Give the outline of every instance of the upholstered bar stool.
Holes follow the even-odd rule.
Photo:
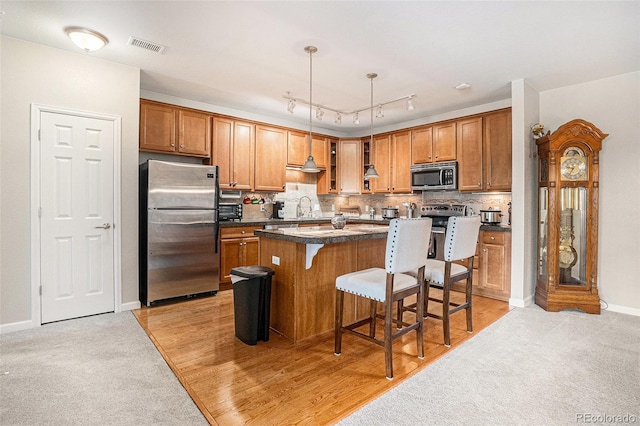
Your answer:
[[[424,293],[424,271],[431,227],[431,218],[417,218],[415,219],[394,219],[390,221],[385,254],[385,268],[371,268],[342,275],[336,278],[335,355],[341,355],[342,335],[345,331],[384,347],[385,356],[386,378],[393,379],[392,344],[394,340],[412,331],[416,331],[418,358],[424,358],[424,323],[423,319]],[[345,292],[369,299],[370,303],[369,317],[343,327],[343,309]],[[396,302],[414,294],[417,298],[418,311],[414,323],[406,323],[401,316],[393,320],[393,307]],[[376,318],[384,318],[384,339],[378,339],[375,335]],[[385,315],[377,314],[377,302],[383,302]],[[355,329],[368,324],[368,334]],[[394,324],[398,324],[399,328],[394,334]],[[405,273],[410,271],[414,276]]]
[[[467,332],[472,333],[472,295],[473,263],[481,221],[479,216],[461,217],[449,217],[447,227],[444,248],[444,260],[427,259],[425,266],[425,304],[424,311],[425,317],[432,317],[443,321],[444,339],[445,346],[450,347],[450,317],[453,313],[466,309]],[[450,301],[451,284],[466,279],[465,294],[465,302],[459,304]],[[429,301],[434,301],[442,304],[442,315],[429,313],[428,308]],[[431,297],[429,293],[430,288],[442,288],[442,299]]]

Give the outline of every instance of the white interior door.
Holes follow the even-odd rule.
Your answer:
[[[40,266],[41,322],[43,323],[114,311],[114,174],[114,121],[58,112],[40,111]]]

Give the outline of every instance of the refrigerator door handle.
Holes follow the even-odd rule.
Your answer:
[[[219,252],[218,242],[219,244],[219,210],[215,210],[215,216],[214,223],[215,221],[214,228],[215,226],[214,233],[215,249],[214,249],[216,254],[217,253]]]

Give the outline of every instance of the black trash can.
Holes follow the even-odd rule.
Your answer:
[[[246,344],[256,345],[258,340],[269,341],[271,282],[271,277],[275,272],[269,267],[255,265],[232,268],[230,272],[233,285],[234,307],[235,336]]]

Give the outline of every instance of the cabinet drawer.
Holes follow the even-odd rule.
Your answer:
[[[220,229],[220,239],[230,238],[234,238],[253,237],[254,235],[254,230],[262,229],[262,227],[250,226],[243,226],[239,227],[226,227]]]
[[[484,231],[482,234],[482,242],[488,244],[495,244],[504,245],[505,241],[505,233],[503,232],[498,232]]]

